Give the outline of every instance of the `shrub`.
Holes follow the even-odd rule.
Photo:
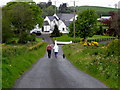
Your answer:
[[[120,55],[120,51],[118,50],[120,45],[120,39],[116,39],[112,41],[108,44],[107,49],[107,53],[108,57],[110,55],[115,55],[119,56]]]
[[[2,54],[3,52],[2,56],[5,57],[9,57],[22,54],[24,52],[25,54],[27,47],[21,46],[11,47],[13,46],[3,46],[2,49]]]
[[[28,35],[28,41],[32,42],[35,41],[36,41],[36,36],[33,32],[32,34]]]
[[[58,27],[56,24],[54,27],[54,30],[51,34],[52,37],[57,37],[62,36],[62,33],[59,32]]]
[[[28,34],[25,32],[20,35],[18,43],[25,44],[27,43],[28,39]]]
[[[94,46],[98,47],[99,45],[99,43],[94,41],[91,41],[91,43],[86,40],[87,41],[80,41],[81,44],[82,42],[84,46]]]

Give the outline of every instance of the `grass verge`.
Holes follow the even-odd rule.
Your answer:
[[[12,88],[16,80],[16,79],[20,78],[21,75],[30,68],[31,68],[34,63],[39,59],[44,56],[44,55],[46,51],[46,45],[48,44],[44,43],[38,48],[34,48],[36,49],[30,50],[26,49],[26,47],[22,48],[20,48],[17,50],[15,49],[9,52],[9,51],[7,52],[8,54],[5,53],[6,51],[3,52],[2,65],[2,88]],[[10,56],[9,53],[12,53]],[[9,48],[7,49],[9,50]],[[14,53],[15,52],[17,53]]]
[[[87,73],[101,81],[106,85],[111,88],[116,88],[120,87],[118,85],[118,79],[119,75],[118,71],[119,65],[118,66],[119,60],[118,62],[118,57],[113,55],[108,56],[104,53],[107,51],[103,48],[99,47],[87,46],[83,46],[82,44],[78,43],[74,44],[72,44],[63,46],[63,50],[68,60],[70,60],[70,62],[80,70]]]

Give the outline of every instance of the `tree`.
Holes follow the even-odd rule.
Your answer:
[[[43,22],[43,20],[41,16],[40,16],[42,13],[41,9],[33,2],[11,2],[9,3],[4,7],[7,11],[8,13],[9,11],[9,16],[8,16],[11,23],[11,27],[15,27],[13,28],[18,31],[19,35],[17,36],[19,36],[19,40],[22,41],[24,40],[20,40],[24,37],[22,36],[25,36],[25,33],[29,34],[29,31],[33,29],[38,23],[40,28],[41,27]]]
[[[0,6],[0,42],[2,42],[2,8]]]
[[[12,37],[13,36],[13,32],[11,30],[11,25],[10,21],[8,17],[9,16],[9,12],[6,12],[8,11],[4,8],[2,8],[2,21],[1,19],[2,23],[2,43],[5,43],[9,42],[9,41]]]
[[[59,13],[69,13],[73,12],[73,9],[68,7],[67,8],[67,3],[64,3],[60,5],[59,8]]]
[[[75,23],[75,28],[76,26],[75,30],[76,28],[76,36],[78,36],[85,39],[88,37],[90,37],[94,35],[96,31],[95,31],[97,28],[97,24],[96,26],[97,20],[97,15],[94,10],[88,9],[85,10],[81,13],[79,13],[78,17]],[[73,32],[73,29],[70,29],[70,32]]]
[[[56,6],[52,5],[48,7],[49,8],[43,9],[42,17],[43,15],[43,17],[50,16],[51,16],[55,14],[55,10]]]
[[[57,37],[61,36],[61,34],[58,29],[58,26],[56,24],[54,27],[54,30],[51,34],[51,36]]]
[[[73,37],[74,33],[73,28],[74,30],[73,23],[75,22],[73,22],[69,25],[69,29],[70,31],[68,35],[71,37]],[[76,36],[78,36],[77,34]]]
[[[30,6],[31,10],[32,9],[34,17],[35,25],[38,24],[39,24],[40,29],[41,28],[44,20],[41,16],[42,14],[42,10],[37,6],[39,5],[36,5],[33,1],[32,4]]]
[[[10,24],[10,23],[7,19],[3,19],[2,22],[2,43],[10,42],[8,41],[12,38],[13,34],[13,32],[9,29],[11,29]],[[4,17],[3,16],[3,18],[4,18]]]
[[[118,13],[114,12],[109,12],[111,16],[112,17],[108,20],[102,21],[102,23],[106,24],[109,28],[107,32],[109,35],[119,36],[118,37],[120,40],[120,15],[118,14],[119,12]]]
[[[49,6],[49,7],[45,9],[43,13],[46,15],[44,16],[50,16],[54,15],[55,11],[55,6]]]
[[[118,13],[120,12],[117,13],[111,12],[112,15],[110,27],[112,29],[114,29],[114,31],[118,37],[119,40],[120,38],[120,15]]]

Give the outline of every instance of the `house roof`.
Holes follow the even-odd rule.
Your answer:
[[[74,17],[74,14],[57,14],[58,18],[62,20],[68,21]]]
[[[71,21],[63,21],[66,26],[68,27],[70,25]]]
[[[49,21],[53,21],[54,20],[54,16],[49,16],[47,17],[51,20]]]

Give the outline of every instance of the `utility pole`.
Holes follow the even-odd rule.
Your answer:
[[[56,2],[55,0],[55,14],[57,14],[57,10],[56,7],[57,9]]]
[[[75,0],[74,3],[74,43],[76,39],[75,30],[75,14],[76,16],[75,7]]]

